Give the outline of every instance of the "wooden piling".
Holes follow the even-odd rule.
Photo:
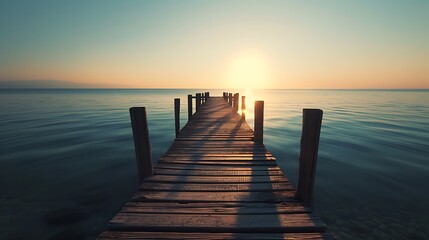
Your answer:
[[[245,112],[246,108],[245,101],[245,96],[242,96],[241,105],[242,119],[244,120],[246,119]]]
[[[198,111],[201,105],[201,93],[196,93],[196,111]]]
[[[299,171],[297,191],[297,198],[304,202],[305,205],[313,208],[313,204],[314,196],[313,198],[314,183],[317,163],[318,149],[323,112],[323,111],[319,109],[304,109],[303,111],[302,130],[301,143],[299,159]]]
[[[192,109],[193,111],[192,106],[192,95],[188,95],[188,121],[191,119],[192,115]]]
[[[152,162],[151,149],[148,126],[146,111],[145,107],[133,107],[129,109],[134,141],[137,165],[138,172],[139,182],[142,183],[144,179],[152,175],[153,173]]]
[[[264,112],[264,101],[255,101],[254,116],[254,140],[255,144],[263,144],[263,132]]]
[[[178,137],[180,130],[180,98],[175,98],[174,101],[174,105],[175,121],[175,133],[176,137]]]
[[[234,108],[235,112],[237,112],[239,107],[239,93],[235,93],[234,96]]]
[[[233,103],[233,98],[232,93],[229,93],[228,96],[228,102],[230,107],[234,106],[232,105]]]

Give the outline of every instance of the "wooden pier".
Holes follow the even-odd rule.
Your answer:
[[[314,135],[312,140],[301,139],[300,173],[298,194],[276,163],[276,158],[263,146],[263,102],[255,104],[255,125],[255,133],[247,124],[244,117],[237,113],[239,95],[226,94],[222,97],[209,97],[209,92],[188,97],[188,102],[196,99],[196,112],[192,114],[192,101],[190,107],[189,121],[181,130],[176,128],[177,137],[167,152],[160,158],[152,169],[150,150],[147,126],[137,126],[146,123],[145,109],[130,109],[131,115],[141,184],[134,195],[110,222],[106,230],[99,236],[99,240],[116,239],[335,239],[334,235],[325,232],[325,225],[312,211],[312,196],[318,140],[317,123],[320,131],[320,121],[311,122],[316,126],[316,132],[308,129]],[[180,118],[177,113],[180,100],[175,100],[176,118]],[[310,157],[314,163],[301,163]],[[307,174],[302,174],[304,167]],[[303,154],[304,150],[310,153]]]

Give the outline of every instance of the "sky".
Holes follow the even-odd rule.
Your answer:
[[[302,1],[251,1],[210,1],[206,0],[184,1],[103,0],[97,1],[65,1],[61,0],[43,1],[0,0],[0,80],[60,80],[94,84],[103,83],[121,87],[158,88],[259,88],[271,89],[429,88],[429,1],[405,0],[332,1],[328,0]]]

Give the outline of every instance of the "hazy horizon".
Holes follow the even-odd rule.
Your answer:
[[[92,85],[104,84],[126,86],[132,88],[218,88],[289,89],[424,89],[429,87],[429,2],[417,1],[360,1],[356,2],[330,1],[179,1],[106,1],[61,2],[53,1],[1,1],[0,6],[0,45],[0,79],[17,81],[30,80],[54,79]]]
[[[159,89],[163,89],[167,90],[170,89],[174,90],[177,89],[181,89],[198,90],[203,88],[182,87],[177,88],[167,87],[144,87],[122,86],[117,86],[109,84],[101,83],[92,84],[79,82],[56,80],[22,80],[8,81],[0,80],[0,89],[8,90],[9,89],[31,89],[35,90],[40,89],[125,89],[152,89],[154,90]],[[260,88],[259,90],[429,90],[429,88]],[[246,90],[246,88],[204,88],[206,90],[222,90],[226,89],[241,90]]]

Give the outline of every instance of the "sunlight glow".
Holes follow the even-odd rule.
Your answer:
[[[229,88],[240,89],[256,89],[269,88],[271,80],[270,73],[267,61],[262,57],[255,54],[243,54],[232,61],[228,74],[227,79]]]

